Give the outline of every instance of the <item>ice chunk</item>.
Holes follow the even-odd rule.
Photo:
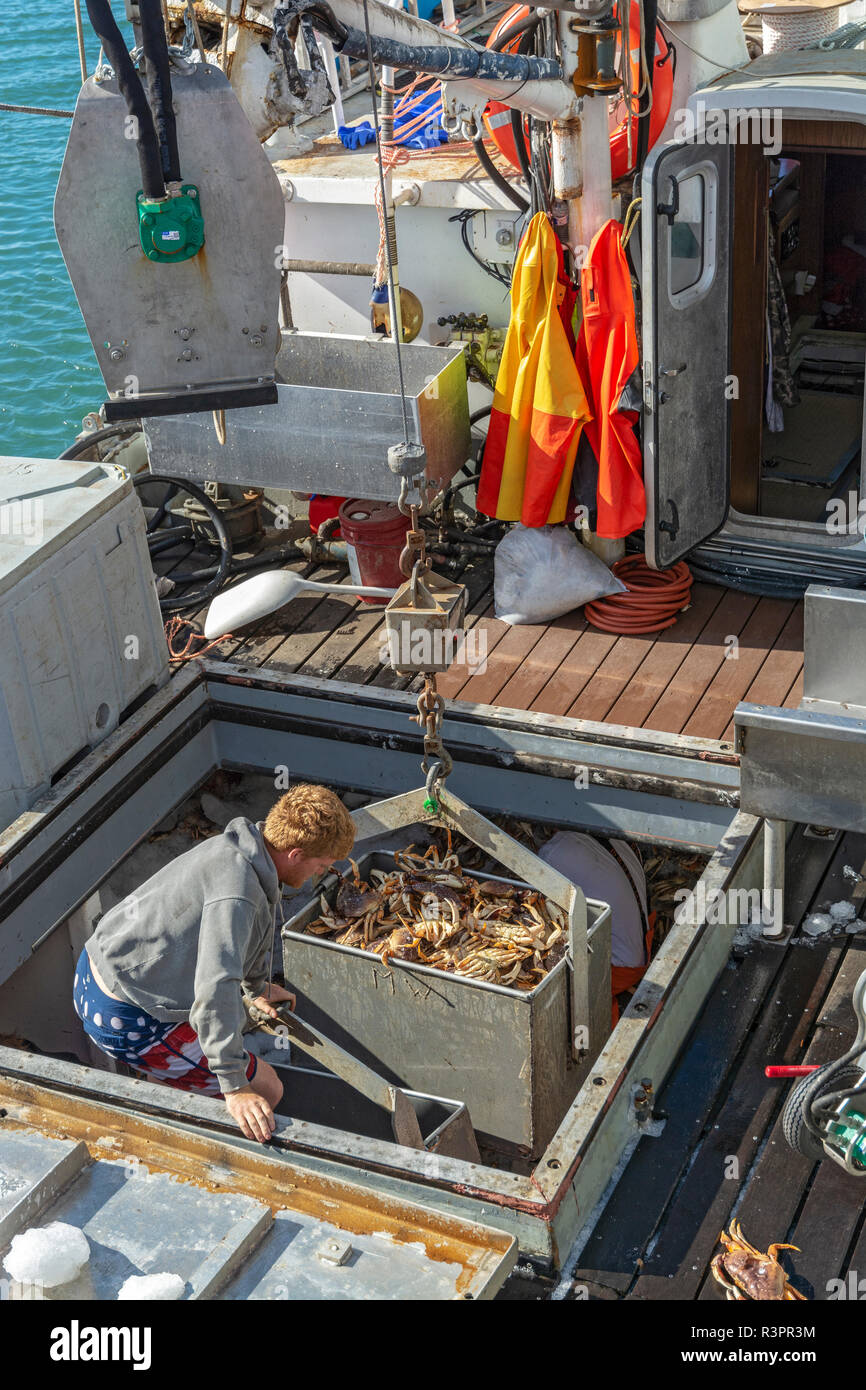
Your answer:
[[[90,1257],[90,1247],[86,1236],[78,1227],[56,1221],[40,1228],[32,1228],[15,1236],[3,1263],[6,1271],[14,1280],[23,1283],[40,1284],[46,1288],[54,1288],[68,1283],[75,1279]]]
[[[141,1276],[129,1276],[119,1290],[117,1297],[118,1301],[160,1301],[177,1300],[181,1298],[186,1288],[185,1281],[176,1274],[163,1272]]]
[[[815,937],[825,933],[831,930],[835,924],[833,919],[829,914],[821,913],[814,913],[807,917],[803,923],[803,930],[807,935]]]
[[[831,904],[828,910],[829,914],[835,923],[846,923],[852,921],[857,915],[857,911],[855,905],[849,901],[842,900]]]

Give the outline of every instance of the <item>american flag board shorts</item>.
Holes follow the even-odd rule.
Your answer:
[[[73,987],[73,1002],[86,1034],[101,1051],[139,1071],[175,1088],[217,1097],[222,1095],[218,1080],[205,1059],[197,1035],[189,1023],[161,1022],[141,1009],[106,995],[93,978],[90,962],[85,947],[77,964]],[[247,1080],[251,1081],[256,1074],[257,1058],[248,1055]]]

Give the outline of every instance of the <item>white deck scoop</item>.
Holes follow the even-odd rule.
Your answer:
[[[323,583],[304,578],[291,571],[279,570],[259,574],[218,594],[209,608],[204,627],[204,634],[207,640],[215,640],[270,614],[284,606],[300,594],[308,591],[339,594],[348,597],[391,598],[396,591],[392,589],[336,583]]]

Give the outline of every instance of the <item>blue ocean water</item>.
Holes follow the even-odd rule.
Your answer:
[[[0,111],[0,437],[0,454],[55,457],[74,440],[84,415],[104,400],[104,385],[53,231],[53,199],[71,120]],[[73,110],[81,82],[72,0],[29,0],[25,7],[0,4],[0,102]],[[100,51],[82,4],[88,71],[93,71]],[[113,12],[127,35],[122,0],[113,0]]]

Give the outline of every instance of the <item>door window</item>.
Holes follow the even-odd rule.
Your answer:
[[[702,296],[712,283],[715,270],[715,169],[703,166],[678,179],[676,190],[678,207],[668,230],[668,292],[671,303],[677,308],[683,308]]]

